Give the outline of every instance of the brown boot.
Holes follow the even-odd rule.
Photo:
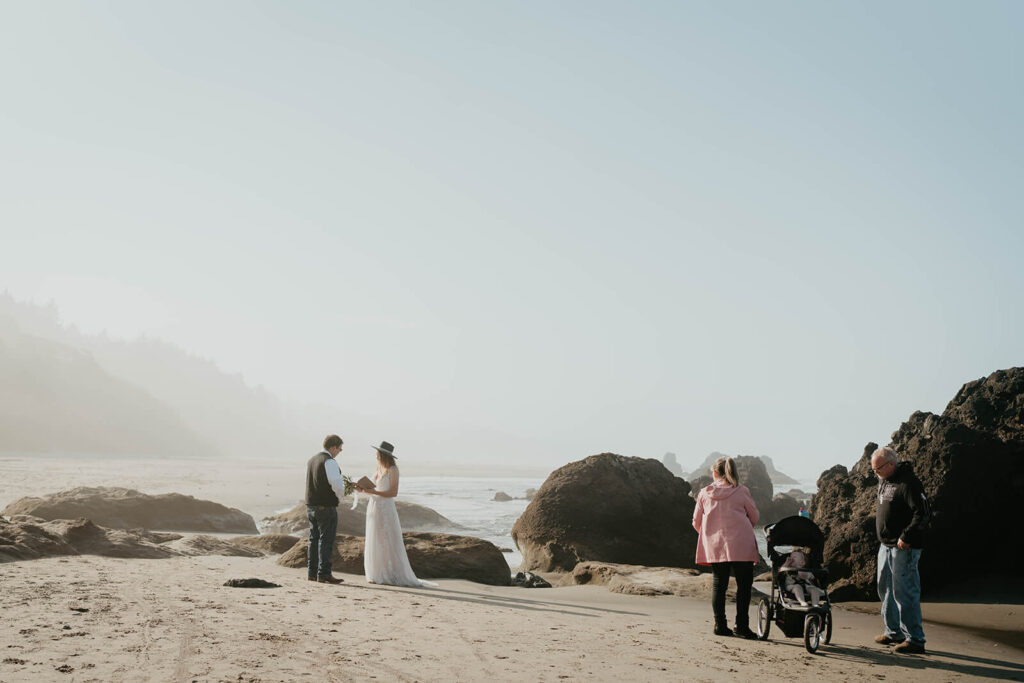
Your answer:
[[[317,582],[321,583],[336,584],[344,583],[343,579],[332,577],[334,576],[328,576],[326,577],[321,577],[317,579]]]

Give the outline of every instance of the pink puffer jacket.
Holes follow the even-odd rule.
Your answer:
[[[707,565],[718,562],[734,562],[747,561],[757,564],[759,557],[753,526],[759,520],[759,514],[748,488],[743,485],[731,486],[723,478],[702,489],[698,496],[692,522],[699,535],[696,556],[696,564]]]

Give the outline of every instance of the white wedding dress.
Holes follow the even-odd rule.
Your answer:
[[[413,587],[434,587],[438,584],[418,579],[412,570],[403,541],[401,528],[394,497],[383,497],[371,494],[367,503],[364,558],[364,569],[366,578],[369,583]],[[390,470],[375,478],[375,489],[380,490],[390,489]]]

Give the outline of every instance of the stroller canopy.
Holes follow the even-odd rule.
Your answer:
[[[779,559],[779,554],[776,550],[776,546],[803,546],[809,548],[812,566],[819,567],[823,560],[824,534],[818,526],[808,518],[800,516],[790,516],[764,528],[769,556],[773,564]]]

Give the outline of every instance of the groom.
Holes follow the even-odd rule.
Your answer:
[[[332,576],[332,558],[338,522],[337,506],[344,495],[344,481],[338,465],[335,459],[342,449],[343,441],[338,435],[330,435],[325,438],[322,451],[312,457],[307,464],[305,501],[307,506],[307,517],[310,523],[307,556],[307,580],[339,585],[343,580]]]

